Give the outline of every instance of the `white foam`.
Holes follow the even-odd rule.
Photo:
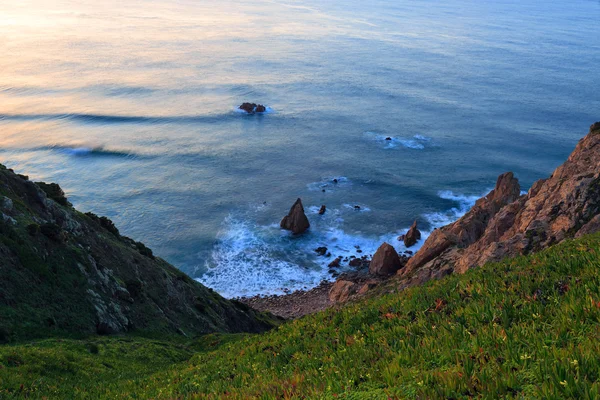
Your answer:
[[[334,277],[329,271],[328,265],[337,257],[342,256],[341,267],[334,270],[339,273],[350,270],[348,263],[352,256],[359,258],[363,256],[371,257],[379,246],[384,242],[391,244],[400,254],[407,250],[415,252],[419,249],[434,229],[449,224],[464,215],[481,196],[467,196],[449,191],[441,191],[439,197],[456,202],[457,206],[445,211],[425,214],[421,216],[429,223],[429,230],[421,229],[422,239],[408,249],[396,238],[406,232],[409,227],[377,237],[364,235],[359,232],[349,233],[343,229],[344,216],[349,217],[355,212],[354,205],[344,204],[339,208],[328,208],[324,215],[311,217],[311,228],[304,235],[296,236],[280,229],[277,223],[262,225],[252,222],[252,216],[230,216],[226,218],[219,233],[210,258],[206,263],[207,272],[197,280],[228,298],[244,296],[282,294],[286,292],[316,287],[323,280],[333,281]],[[331,257],[319,256],[314,250],[322,246],[327,247]],[[321,205],[310,205],[306,208],[310,214],[317,214]],[[257,212],[263,208],[258,206],[249,208]],[[361,205],[361,211],[371,211],[365,206]]]
[[[420,141],[423,141],[428,142],[432,140],[430,139],[432,138],[428,137],[418,134],[414,135],[413,137],[416,139]]]
[[[351,186],[352,182],[348,178],[344,176],[333,176],[331,177],[325,177],[320,181],[307,184],[308,190],[313,191],[332,190],[338,188],[345,188]]]
[[[427,140],[429,139],[419,135],[415,135],[413,139],[404,138],[385,135],[380,134],[375,132],[368,131],[364,134],[372,140],[379,142],[377,143],[385,144],[384,148],[388,149],[392,149],[401,146],[405,148],[417,150],[421,150],[425,148],[423,142],[429,141]]]

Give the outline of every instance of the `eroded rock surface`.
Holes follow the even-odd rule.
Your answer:
[[[581,139],[567,161],[555,170],[551,177],[534,183],[527,194],[521,196],[518,182],[511,172],[500,175],[495,189],[477,202],[467,214],[454,223],[434,231],[422,247],[410,260],[401,275],[412,278],[417,284],[453,272],[463,273],[469,269],[507,257],[538,251],[565,239],[599,231],[600,227],[600,122],[591,127],[588,135]]]
[[[285,216],[282,220],[279,227],[293,232],[293,234],[300,234],[306,231],[310,226],[309,220],[305,214],[301,199],[299,197],[291,208],[287,216]]]

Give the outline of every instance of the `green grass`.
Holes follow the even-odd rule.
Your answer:
[[[600,234],[557,245],[539,254],[505,261],[398,293],[350,304],[340,310],[330,310],[284,324],[267,334],[230,336],[212,335],[184,343],[179,339],[161,341],[130,337],[119,337],[84,340],[56,340],[0,347],[0,398],[24,397],[75,398],[229,398],[233,399],[316,398],[378,399],[483,398],[598,399],[600,395]]]

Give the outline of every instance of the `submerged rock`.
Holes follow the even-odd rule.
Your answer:
[[[417,225],[417,221],[415,220],[413,224],[410,228],[406,235],[403,235],[403,239],[404,243],[407,248],[413,246],[417,241],[421,239],[421,232],[418,230]]]
[[[396,250],[390,245],[384,242],[378,249],[374,255],[369,266],[369,273],[375,275],[390,275],[395,273],[404,266]]]
[[[299,197],[291,208],[287,216],[285,216],[282,220],[279,226],[283,229],[291,231],[295,234],[300,234],[306,231],[310,226],[309,221],[305,214],[303,206],[300,198]]]

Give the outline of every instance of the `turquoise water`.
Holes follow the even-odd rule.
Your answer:
[[[330,279],[326,261],[311,250],[325,244],[336,255],[358,255],[356,245],[369,255],[384,239],[405,250],[396,239],[416,218],[426,232],[465,213],[476,198],[491,188],[500,173],[511,170],[521,179],[523,190],[561,164],[593,121],[600,120],[600,35],[597,28],[599,1],[373,1],[256,1],[252,2],[154,1],[103,2],[30,0],[0,7],[0,162],[37,180],[58,181],[77,208],[111,217],[124,234],[142,241],[179,268],[227,296],[273,293],[314,286],[322,279]],[[302,197],[312,225],[310,233],[294,239],[277,227],[297,197]],[[244,115],[234,109],[244,101],[266,103],[272,110],[264,115]],[[322,203],[329,209],[322,218],[315,213]]]

